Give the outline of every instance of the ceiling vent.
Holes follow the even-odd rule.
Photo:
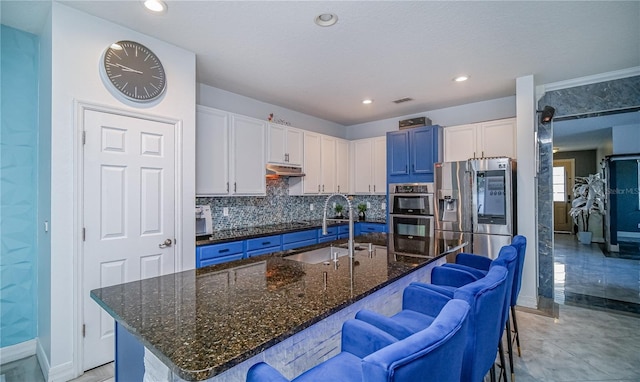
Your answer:
[[[391,102],[398,104],[406,102],[413,101],[414,99],[409,97],[405,97],[405,98],[398,99]]]

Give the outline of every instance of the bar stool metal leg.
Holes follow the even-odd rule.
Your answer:
[[[518,356],[521,357],[521,350],[519,336],[518,328],[517,323],[515,306],[511,306],[511,315],[513,319],[514,333],[514,335],[516,342],[518,352]]]
[[[515,381],[514,367],[513,358],[513,351],[512,342],[511,329],[510,320],[508,317],[506,323],[507,343],[508,349],[509,363],[511,375],[511,382]]]

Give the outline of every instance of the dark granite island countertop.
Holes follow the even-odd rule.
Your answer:
[[[395,256],[386,252],[387,234],[367,234],[356,238],[357,242],[372,242],[376,251],[370,254],[367,249],[357,251],[351,263],[348,257],[341,257],[337,269],[332,262],[315,264],[302,263],[282,257],[326,246],[327,244],[276,253],[94,290],[91,297],[173,372],[182,379],[189,381],[205,380],[225,371],[370,294],[426,265],[436,259]]]

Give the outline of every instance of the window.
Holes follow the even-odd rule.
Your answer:
[[[566,185],[565,166],[560,166],[558,167],[553,167],[552,179],[553,181],[553,202],[566,202]]]

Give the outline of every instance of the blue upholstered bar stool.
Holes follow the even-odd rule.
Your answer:
[[[527,240],[525,236],[521,235],[516,235],[512,240],[511,245],[515,247],[518,254],[518,259],[513,284],[510,304],[511,316],[514,328],[514,335],[518,351],[518,356],[521,356],[521,349],[515,308],[521,288],[524,263],[526,252]],[[445,264],[445,266],[459,268],[479,276],[485,275],[490,266],[491,260],[484,256],[462,253],[456,257],[456,264]]]
[[[401,340],[363,321],[353,319],[345,322],[342,329],[342,351],[337,355],[305,372],[292,381],[298,382],[323,381],[356,382],[460,382],[463,357],[468,335],[469,315],[469,305],[463,300],[449,300],[429,326]],[[247,382],[289,382],[286,378],[268,364],[263,362],[253,365],[248,371]]]
[[[521,285],[522,271],[526,249],[526,237],[517,234],[512,241],[510,247],[514,248],[516,256],[515,261],[510,261],[511,265],[506,265],[502,250],[496,259],[492,260],[487,257],[483,256],[465,253],[461,253],[457,255],[455,264],[446,263],[436,271],[432,272],[432,284],[443,284],[456,286],[483,277],[492,266],[496,265],[507,266],[512,274],[509,291],[507,297],[507,304],[505,307],[505,326],[507,334],[509,362],[512,380],[515,380],[514,368],[513,364],[511,328],[509,317],[509,308],[514,319],[515,338],[520,355],[520,345],[515,318],[515,306]],[[443,288],[451,293],[452,286],[444,286]],[[445,293],[443,289],[438,289],[440,292]]]
[[[463,364],[461,382],[478,382],[482,381],[487,372],[491,371],[492,381],[495,381],[495,354],[504,324],[501,319],[507,286],[508,272],[504,267],[494,265],[485,277],[454,290],[453,296],[448,296],[430,288],[426,288],[420,283],[413,283],[406,288],[403,294],[403,310],[390,318],[371,311],[363,310],[356,314],[356,319],[365,321],[399,338],[403,338],[411,333],[433,324],[433,318],[430,310],[434,307],[440,307],[447,303],[456,299],[461,299],[469,303],[471,310],[469,321],[469,334]]]

